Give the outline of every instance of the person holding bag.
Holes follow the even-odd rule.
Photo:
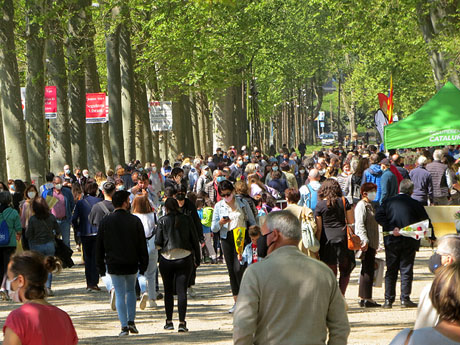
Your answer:
[[[355,228],[356,234],[361,238],[361,250],[363,253],[361,270],[359,284],[359,288],[360,306],[368,308],[371,307],[380,307],[381,305],[372,300],[372,292],[375,264],[375,257],[379,242],[378,224],[375,219],[375,211],[371,201],[374,200],[377,190],[377,185],[370,183],[366,183],[361,186],[361,195],[362,199],[358,202],[354,211],[355,219]]]
[[[331,268],[337,277],[337,269],[340,270],[339,286],[342,293],[344,295],[349,282],[351,273],[355,266],[355,262],[354,251],[349,249],[348,245],[347,230],[347,226],[353,226],[353,212],[352,207],[342,195],[342,191],[338,182],[334,179],[326,179],[323,183],[318,191],[318,202],[315,209],[315,214],[317,226],[316,236],[320,243],[319,258]]]

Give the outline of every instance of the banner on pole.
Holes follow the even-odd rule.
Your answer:
[[[108,121],[108,109],[106,101],[106,93],[87,93],[86,96],[86,123],[104,123]]]
[[[172,101],[151,101],[149,104],[149,109],[151,129],[153,131],[172,131]]]
[[[56,86],[46,86],[45,89],[45,118],[48,119],[56,119],[57,117],[57,105]]]

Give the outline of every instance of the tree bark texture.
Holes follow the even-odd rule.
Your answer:
[[[190,97],[189,103],[190,101],[191,122],[193,134],[193,143],[195,155],[201,155],[202,153],[200,142],[200,133],[198,119],[198,114],[197,99],[196,94],[191,92],[189,97]]]
[[[26,133],[21,101],[20,90],[20,84],[14,37],[14,6],[12,0],[5,0],[1,2],[0,25],[0,111],[2,115],[3,128],[8,175],[9,178],[26,180],[24,181],[30,181],[30,175],[26,141]]]
[[[121,75],[121,100],[122,114],[123,130],[124,150],[125,160],[130,161],[136,158],[135,141],[135,106],[134,83],[133,57],[131,47],[130,32],[126,24],[122,24],[120,30],[120,42],[119,47]]]
[[[51,18],[49,23],[50,33],[47,42],[47,71],[49,84],[56,86],[57,118],[50,120],[50,171],[56,173],[62,170],[63,166],[67,164],[73,166],[70,136],[69,108],[68,97],[67,75],[64,52],[63,33],[61,24],[58,19]]]
[[[25,100],[26,108],[26,120],[27,148],[31,178],[38,184],[42,184],[45,176],[48,165],[48,155],[45,114],[44,107],[45,79],[45,67],[44,63],[45,45],[45,41],[43,35],[40,31],[40,18],[43,14],[45,5],[43,0],[26,0],[26,53],[27,61],[26,94]]]
[[[98,73],[94,41],[95,29],[92,20],[92,16],[90,11],[87,11],[86,15],[85,44],[86,51],[85,58],[86,93],[101,93],[99,73]],[[99,171],[105,172],[105,169],[103,147],[103,135],[102,130],[103,124],[99,123],[92,123],[90,124],[86,124],[87,136],[89,143],[87,147],[88,159],[88,168],[93,175]]]
[[[0,108],[0,181],[7,181],[8,177],[7,174],[7,168],[5,151],[5,147],[3,129],[3,124],[1,110],[1,106]]]
[[[86,53],[84,47],[85,39],[84,41],[85,34],[84,30],[85,26],[85,4],[76,1],[70,9],[71,13],[68,28],[68,41],[67,48],[69,77],[68,75],[69,85],[69,104],[70,126],[70,135],[73,165],[82,169],[87,168],[87,147],[86,124],[86,98],[85,73],[84,54]]]
[[[114,164],[125,164],[123,129],[122,117],[121,98],[121,77],[120,68],[119,45],[120,27],[110,28],[110,32],[106,37],[107,78],[109,105],[109,136]],[[114,20],[119,13],[119,8],[112,8],[112,17]]]

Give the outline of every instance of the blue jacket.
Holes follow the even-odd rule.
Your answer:
[[[387,169],[382,173],[380,181],[381,188],[381,192],[379,202],[381,204],[387,199],[394,196],[398,194],[398,184],[396,176],[389,170],[391,169]]]
[[[90,214],[91,210],[94,205],[103,200],[89,195],[84,197],[76,203],[75,209],[72,218],[72,222],[74,229],[77,233],[78,236],[92,236],[97,235],[98,228],[90,223],[88,219],[88,215]]]
[[[225,200],[221,200],[215,205],[214,210],[212,223],[211,228],[212,232],[216,233],[220,231],[220,236],[223,240],[227,238],[227,234],[229,230],[228,228],[228,224],[224,224],[223,226],[220,226],[219,222],[224,216],[228,216],[228,210],[225,203]],[[252,211],[247,201],[239,197],[235,197],[237,203],[244,213],[245,215],[246,225],[247,229],[249,226],[256,225],[256,222]]]
[[[75,203],[73,195],[70,189],[66,187],[62,187],[61,191],[64,196],[65,200],[66,214],[66,219],[67,221],[71,221],[72,215],[75,205]],[[54,187],[50,189],[47,192],[46,196],[53,196],[54,188]]]
[[[242,260],[240,262],[241,265],[244,265],[246,262],[249,266],[250,265],[254,262],[252,262],[253,257],[252,248],[252,243],[249,243],[249,244],[245,246],[242,256]]]
[[[368,182],[373,183],[377,185],[377,193],[376,198],[372,201],[379,202],[381,194],[381,187],[380,180],[381,182],[382,171],[379,164],[373,164],[366,170],[363,176],[362,180],[361,185]]]

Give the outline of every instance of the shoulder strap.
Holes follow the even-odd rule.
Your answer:
[[[347,215],[346,204],[345,199],[342,195],[342,199],[344,212],[346,225],[348,225]]]
[[[107,206],[103,203],[105,202],[103,201],[100,202],[101,207],[106,214],[110,214],[111,213]]]
[[[405,340],[404,345],[408,345],[410,341],[410,339],[414,331],[415,330],[411,329],[408,334]]]

